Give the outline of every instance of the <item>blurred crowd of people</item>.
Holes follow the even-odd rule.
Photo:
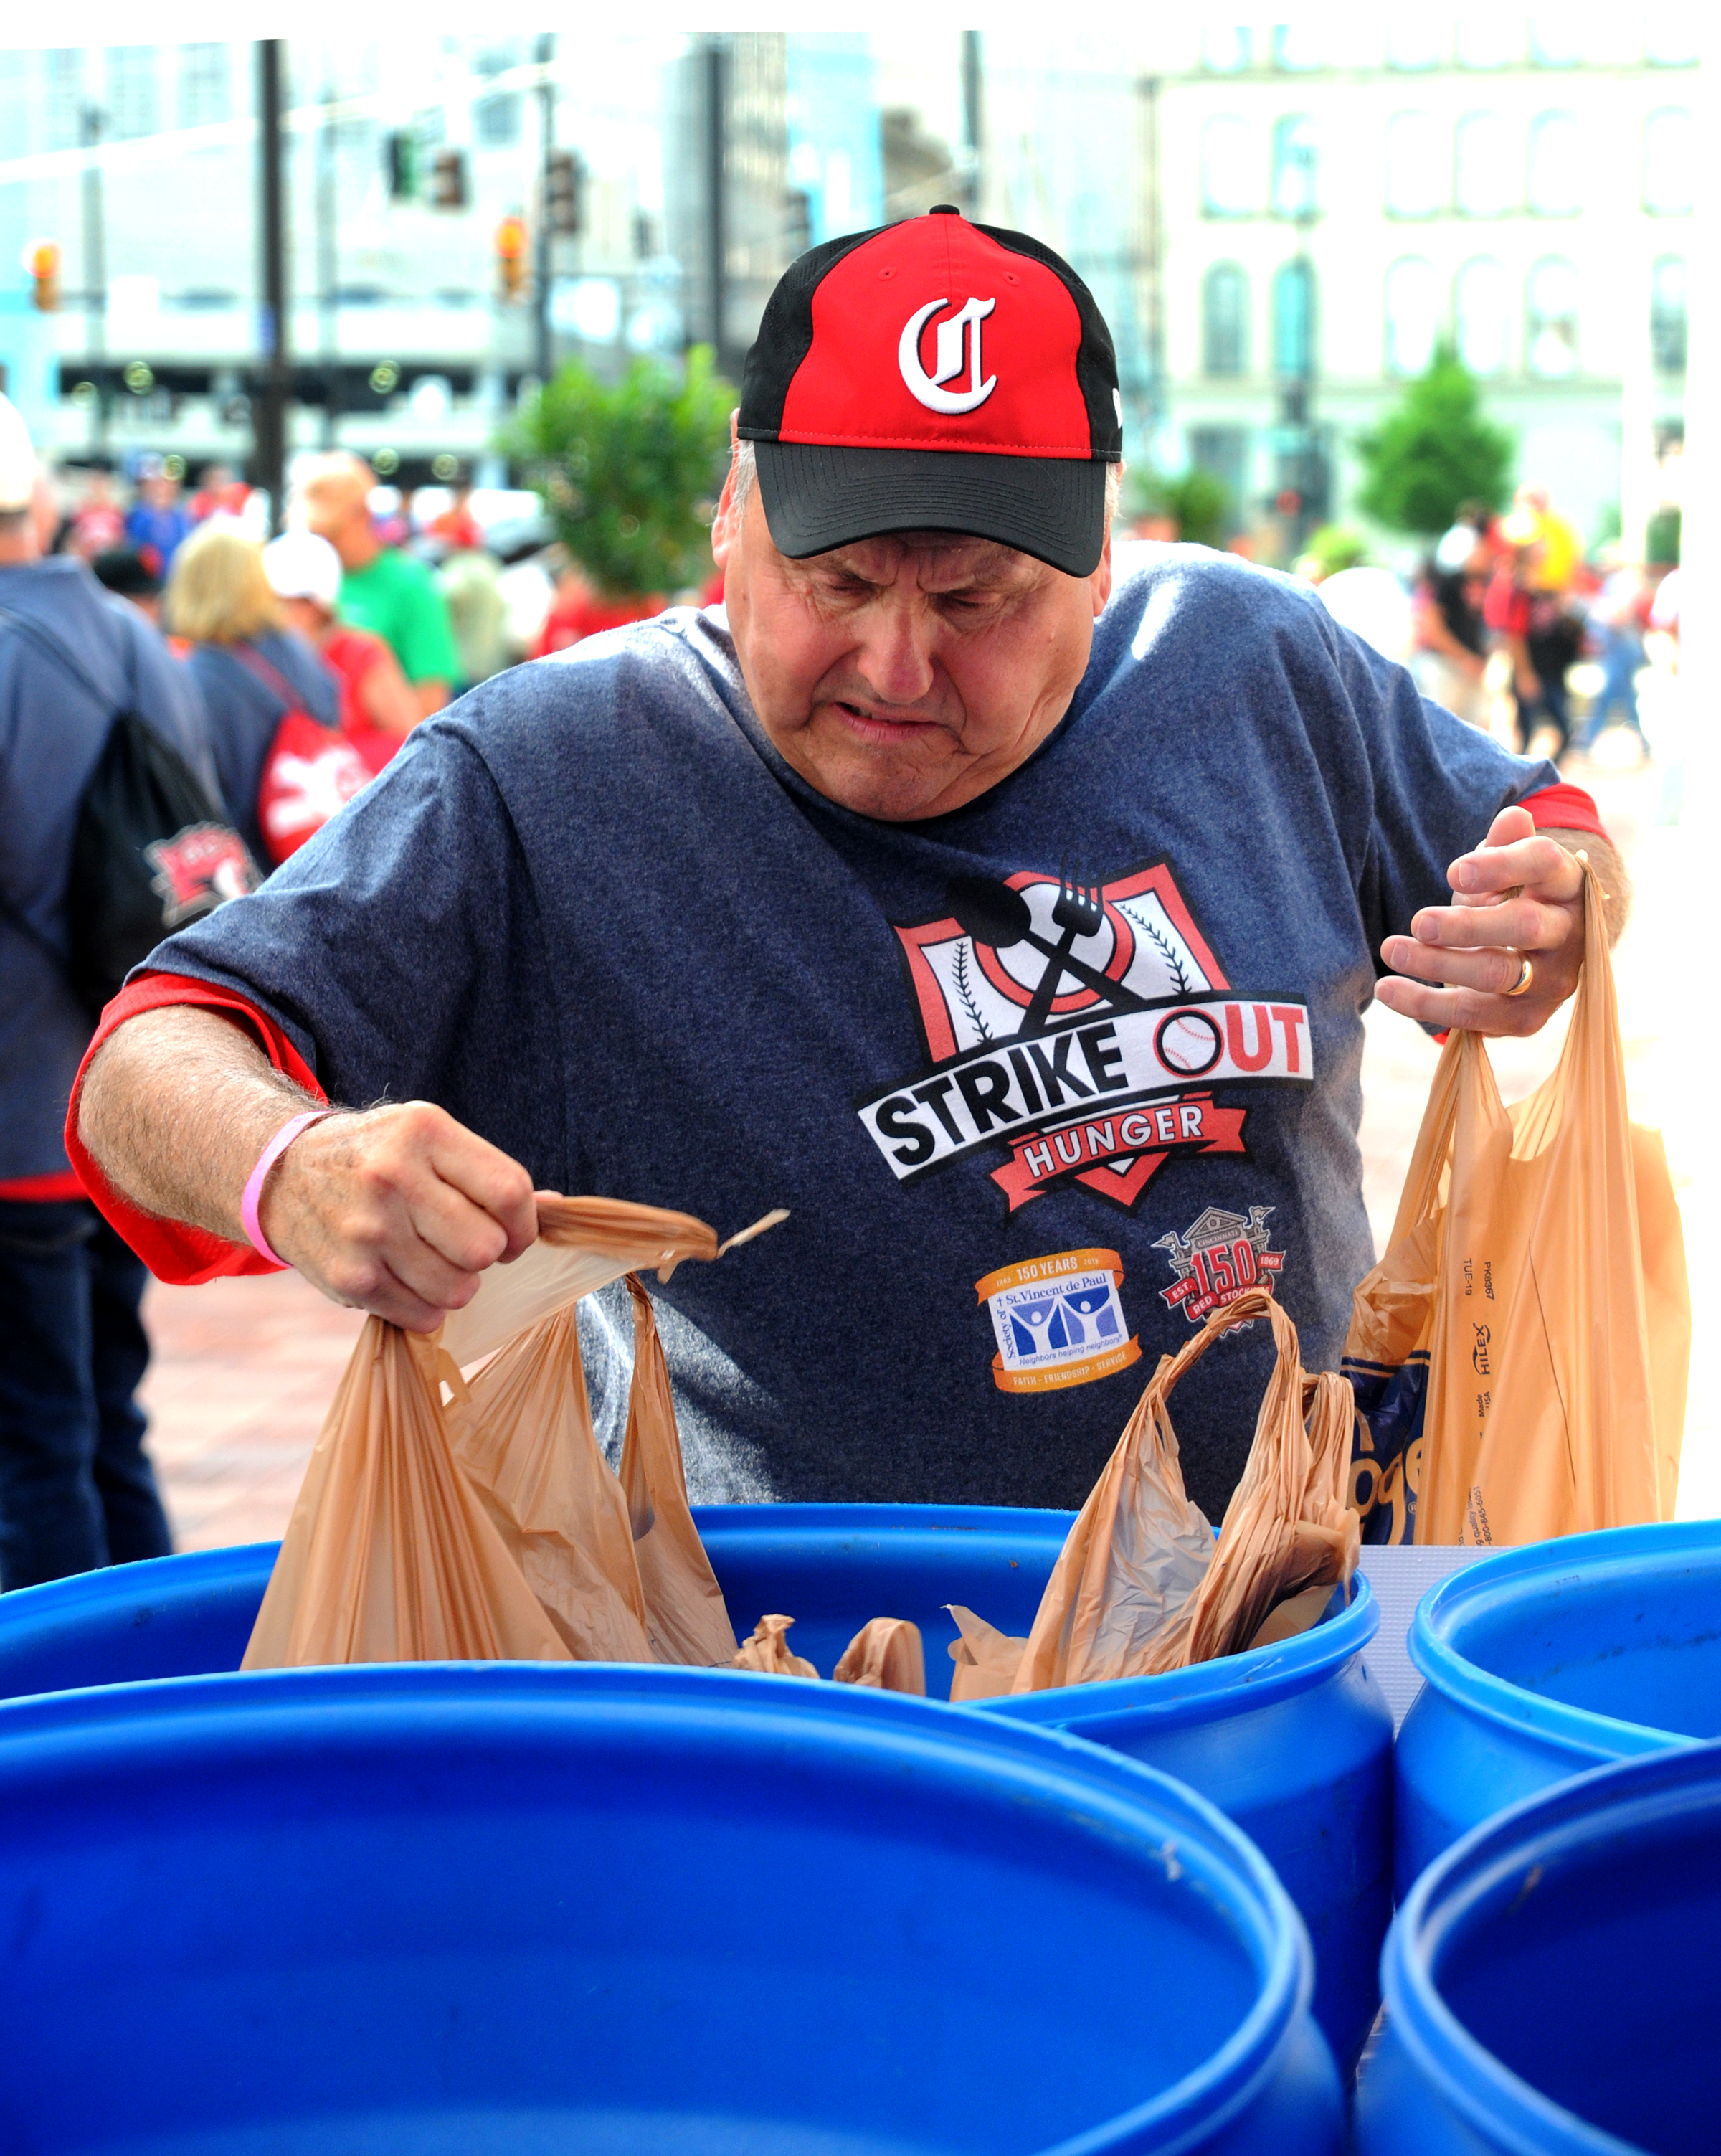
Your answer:
[[[1657,656],[1669,671],[1677,670],[1680,578],[1672,560],[1634,561],[1617,541],[1586,552],[1580,535],[1540,486],[1524,485],[1503,514],[1479,503],[1466,504],[1410,583],[1355,559],[1330,574],[1319,558],[1298,565],[1332,612],[1388,656],[1409,664],[1426,696],[1474,724],[1509,733],[1521,753],[1534,747],[1558,762],[1572,751],[1589,752],[1606,729],[1618,725],[1634,734],[1642,756],[1649,756],[1637,696],[1641,672]]]

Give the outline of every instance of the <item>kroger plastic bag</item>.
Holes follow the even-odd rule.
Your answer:
[[[1388,1250],[1356,1291],[1344,1366],[1357,1394],[1351,1491],[1370,1542],[1503,1544],[1672,1517],[1683,1424],[1692,1322],[1681,1222],[1659,1134],[1630,1125],[1615,991],[1598,886],[1587,869],[1585,965],[1558,1067],[1537,1092],[1508,1110],[1502,1103],[1482,1040],[1454,1032],[1437,1067]]]
[[[630,1413],[634,1485],[651,1518],[638,1546],[626,1493],[596,1445],[581,1368],[572,1299],[647,1261],[667,1272],[684,1256],[717,1257],[725,1248],[704,1224],[658,1209],[539,1195],[540,1243],[509,1269],[492,1269],[462,1319],[489,1294],[484,1322],[460,1330],[461,1358],[448,1349],[452,1318],[433,1340],[405,1334],[373,1317],[367,1323],[315,1448],[243,1666],[453,1658],[641,1660],[727,1659],[734,1640],[691,1520],[679,1466],[668,1469],[675,1431],[660,1353],[638,1358]],[[531,1265],[527,1281],[490,1287],[497,1273]],[[467,1383],[458,1363],[494,1354]],[[648,1305],[643,1330],[657,1346]]]

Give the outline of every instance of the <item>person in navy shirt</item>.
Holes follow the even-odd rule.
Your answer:
[[[1309,1368],[1336,1367],[1352,1290],[1371,1258],[1357,1152],[1363,1012],[1374,995],[1426,1025],[1532,1031],[1575,987],[1583,942],[1583,847],[1619,913],[1617,870],[1585,798],[1431,704],[1291,581],[1198,548],[1169,547],[1114,595],[1108,547],[1122,437],[1111,341],[1084,285],[1039,242],[941,212],[812,249],[781,281],[749,358],[732,461],[713,532],[725,605],[670,612],[488,682],[416,732],[389,769],[264,886],[162,946],[108,1013],[69,1127],[90,1191],[160,1271],[185,1280],[288,1261],[336,1298],[427,1331],[535,1235],[534,1188],[599,1192],[687,1209],[725,1229],[782,1204],[789,1224],[732,1262],[681,1270],[654,1292],[697,1497],[1076,1505],[1087,1495],[1158,1357],[1250,1286],[1268,1285],[1298,1323]],[[1190,1494],[1216,1517],[1247,1457],[1264,1348],[1257,1327],[1206,1357],[1177,1411]],[[601,1301],[583,1329],[600,1429],[617,1435],[630,1327]],[[275,1132],[322,1099],[339,1106],[286,1147],[263,1186],[255,1245],[242,1224],[241,1194]]]

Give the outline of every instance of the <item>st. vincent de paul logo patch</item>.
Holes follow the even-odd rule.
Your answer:
[[[1114,1250],[1088,1248],[1022,1261],[996,1270],[976,1283],[977,1298],[988,1307],[997,1344],[991,1370],[998,1389],[1012,1393],[1039,1392],[1085,1383],[1121,1370],[1140,1358],[1140,1340],[1129,1335],[1117,1290],[1124,1276],[1121,1257]]]

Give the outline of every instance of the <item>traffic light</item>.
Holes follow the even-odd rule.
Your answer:
[[[520,298],[525,281],[528,234],[523,218],[515,214],[504,218],[497,228],[494,241],[499,293],[504,300],[512,301]]]
[[[412,200],[417,198],[419,180],[419,145],[415,135],[408,131],[395,131],[384,138],[389,198],[395,200]]]
[[[553,151],[547,159],[545,177],[545,210],[548,230],[556,234],[575,235],[582,230],[584,171],[578,157],[571,151]]]
[[[468,180],[465,153],[454,148],[442,148],[436,152],[433,162],[432,208],[439,210],[463,210],[468,205]]]
[[[57,311],[60,305],[60,251],[57,244],[49,239],[32,243],[23,250],[23,267],[32,280],[32,304],[36,310],[45,313]]]

